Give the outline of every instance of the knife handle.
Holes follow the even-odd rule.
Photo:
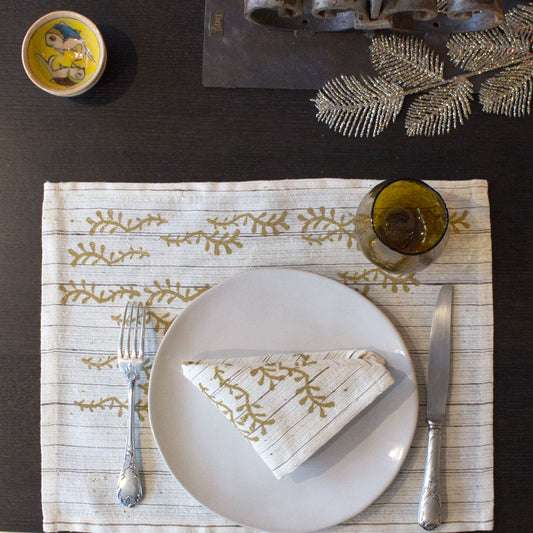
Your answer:
[[[440,461],[441,433],[442,425],[436,422],[428,421],[429,428],[428,433],[427,450],[424,479],[420,499],[418,513],[418,524],[424,529],[430,531],[436,528],[440,523],[441,506],[440,489]]]

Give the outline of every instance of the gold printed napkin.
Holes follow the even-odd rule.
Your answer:
[[[361,199],[379,181],[362,179],[297,179],[276,181],[177,183],[46,183],[44,189],[42,234],[41,398],[42,505],[44,530],[101,533],[242,533],[243,528],[210,511],[189,495],[170,473],[154,441],[147,414],[147,393],[154,353],[172,321],[198,296],[240,273],[253,268],[280,267],[310,271],[328,277],[364,294],[390,317],[406,344],[416,372],[421,412],[411,449],[395,480],[371,506],[332,530],[338,533],[421,533],[416,518],[425,460],[427,430],[425,420],[428,352],[432,313],[441,284],[454,283],[454,296],[451,377],[447,410],[448,422],[443,430],[441,474],[444,522],[438,533],[486,530],[493,528],[493,341],[491,236],[487,182],[483,180],[428,180],[442,195],[450,209],[450,237],[444,254],[430,268],[411,276],[388,274],[369,263],[357,248],[353,234],[355,213]],[[151,310],[145,362],[137,396],[138,451],[145,492],[143,502],[133,509],[123,509],[116,499],[116,484],[125,448],[127,387],[115,364],[119,325],[126,300],[143,300]]]
[[[218,359],[185,362],[182,366],[183,375],[207,396],[211,401],[249,442],[278,479],[293,471],[328,441],[360,412],[368,406],[393,383],[393,378],[385,367],[385,361],[372,352],[351,350],[314,353],[284,354],[234,359]]]

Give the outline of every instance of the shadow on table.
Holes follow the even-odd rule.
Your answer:
[[[135,47],[129,36],[114,27],[105,25],[99,27],[106,45],[107,53],[107,64],[102,77],[96,85],[87,92],[77,97],[70,99],[76,103],[95,106],[107,104],[119,98],[126,93],[136,76],[138,59]]]

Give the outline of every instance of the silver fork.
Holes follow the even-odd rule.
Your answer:
[[[135,449],[135,390],[136,382],[139,377],[143,362],[144,353],[145,321],[146,310],[143,303],[132,304],[128,302],[125,307],[119,340],[117,358],[119,367],[128,380],[128,433],[123,466],[118,482],[117,497],[122,504],[127,507],[134,507],[142,498],[143,490],[136,464]],[[127,320],[129,324],[126,341],[124,343],[124,337]]]

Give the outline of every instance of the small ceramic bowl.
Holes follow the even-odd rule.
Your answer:
[[[84,16],[70,11],[56,11],[43,16],[34,23],[27,32],[22,45],[22,60],[25,71],[32,82],[45,91],[54,95],[70,97],[82,94],[95,85],[100,78],[105,68],[107,57],[104,41],[96,25]]]

